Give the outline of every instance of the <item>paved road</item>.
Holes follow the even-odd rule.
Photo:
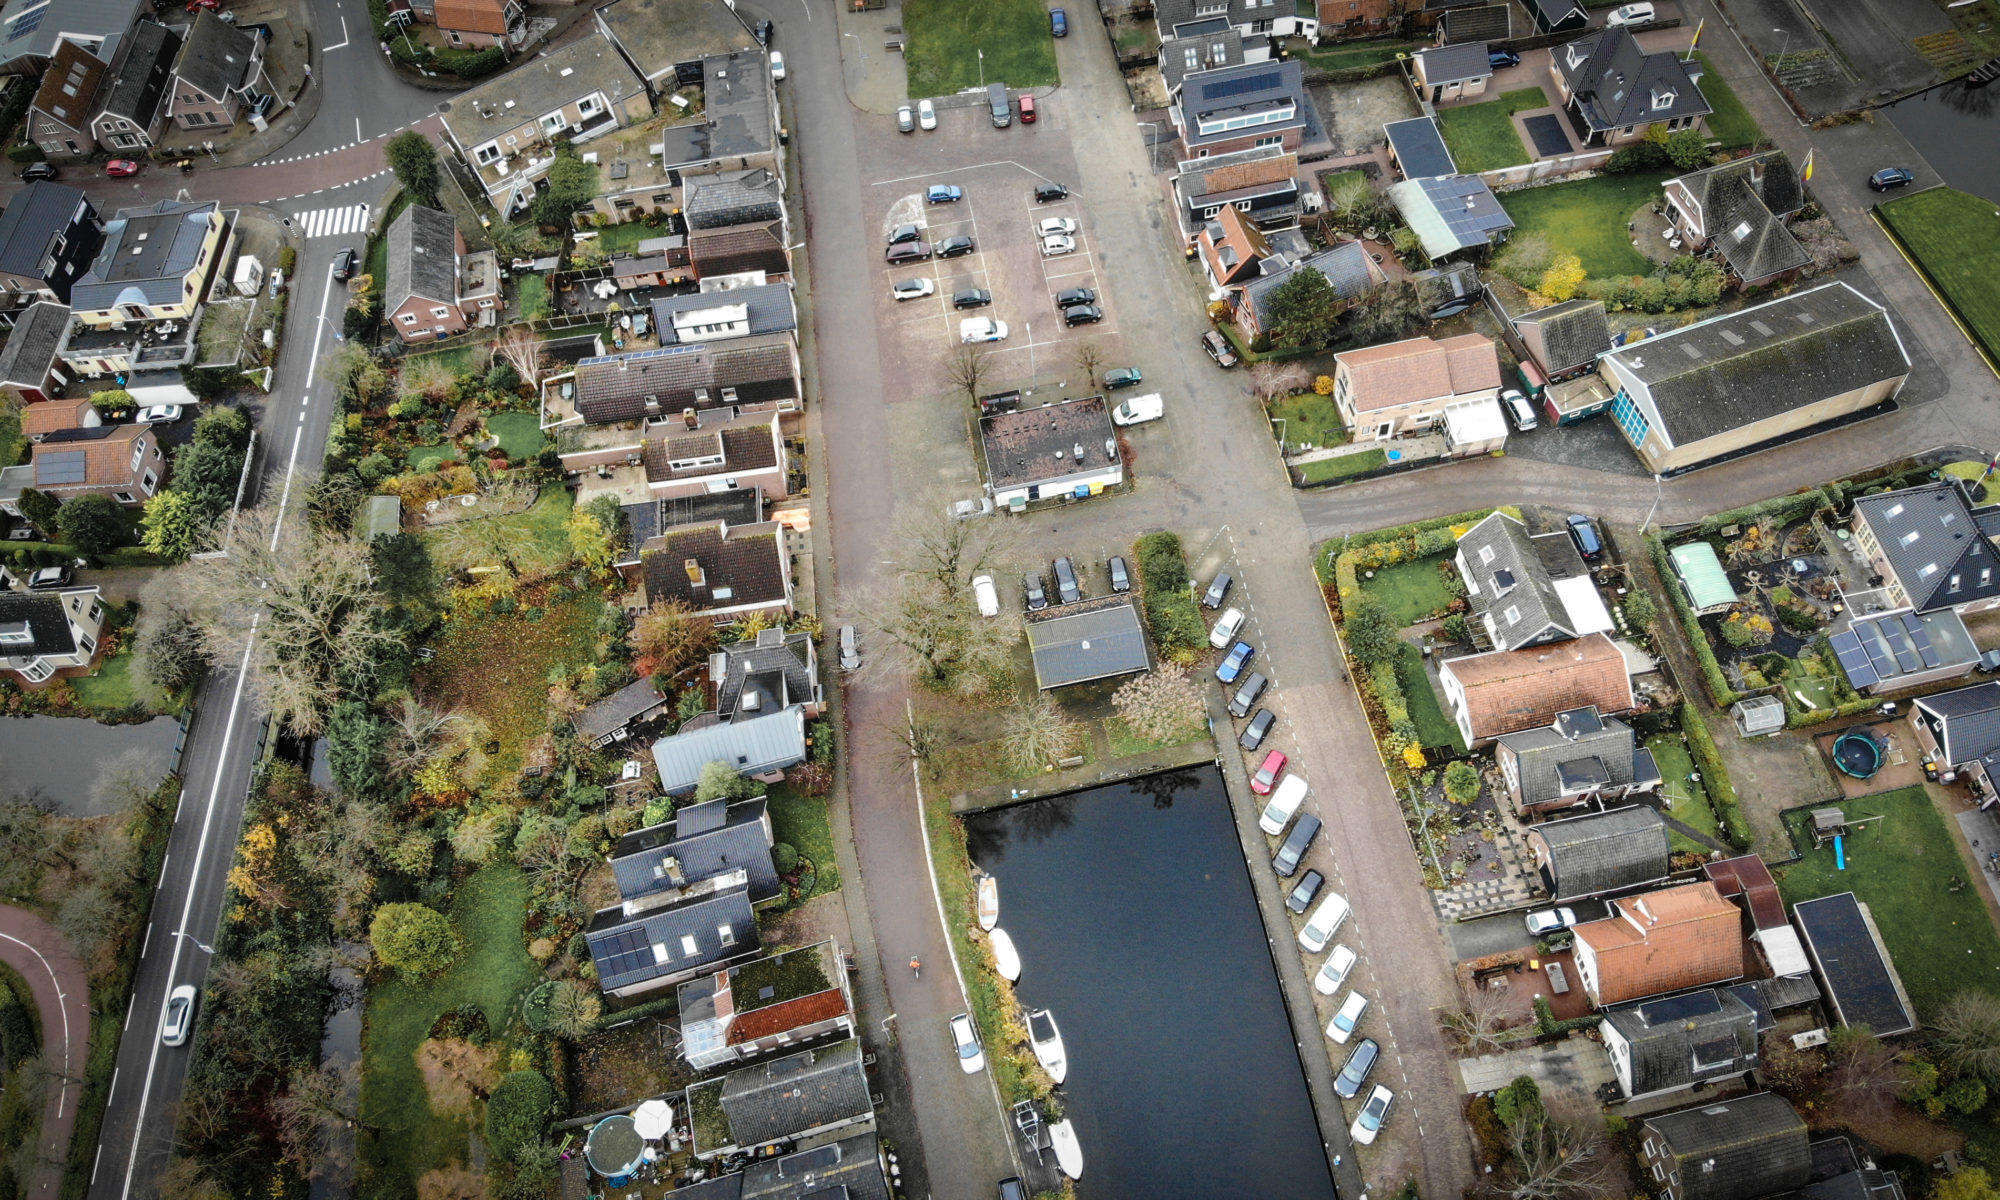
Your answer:
[[[11,906],[0,906],[0,959],[25,979],[40,1020],[45,1077],[57,1086],[46,1097],[39,1136],[41,1146],[25,1194],[35,1200],[52,1200],[60,1191],[88,1059],[91,1012],[87,973],[63,937],[53,926],[31,912]]]

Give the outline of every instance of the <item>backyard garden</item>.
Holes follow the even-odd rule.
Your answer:
[[[1550,100],[1541,87],[1533,86],[1503,93],[1496,99],[1479,103],[1448,106],[1437,109],[1437,124],[1454,162],[1461,173],[1472,174],[1527,164],[1530,157],[1510,118],[1517,112],[1550,107]]]
[[[1622,174],[1600,174],[1592,178],[1510,191],[1501,195],[1501,204],[1516,224],[1510,240],[1517,242],[1539,235],[1555,250],[1575,254],[1589,277],[1609,277],[1651,274],[1656,265],[1634,248],[1629,226],[1639,209],[1660,201],[1661,185],[1673,172],[1637,172]]]

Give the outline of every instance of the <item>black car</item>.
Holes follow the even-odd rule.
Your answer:
[[[1268,680],[1262,673],[1252,672],[1243,682],[1231,700],[1228,709],[1230,716],[1240,718],[1246,715],[1268,685]]]
[[[1102,309],[1094,305],[1083,304],[1069,307],[1062,310],[1063,319],[1068,326],[1099,323],[1103,318]]]
[[[1202,599],[1202,604],[1209,609],[1216,609],[1221,606],[1233,582],[1231,574],[1225,571],[1216,574]]]
[[[774,36],[774,25],[770,19],[759,19],[754,27],[753,33],[756,40],[760,46],[769,46]]]
[[[1303,857],[1321,830],[1322,821],[1311,814],[1301,814],[1273,858],[1273,868],[1280,877],[1289,877],[1297,870]]]
[[[992,303],[992,294],[988,289],[974,288],[967,288],[955,291],[952,298],[953,308],[961,310],[985,307]]]
[[[1517,66],[1521,63],[1521,57],[1517,52],[1503,50],[1490,50],[1488,54],[1489,68],[1495,70]]]
[[[1203,350],[1223,369],[1233,368],[1239,360],[1228,340],[1221,333],[1211,330],[1202,335],[1201,342]]]
[[[1114,593],[1125,593],[1130,591],[1131,585],[1128,567],[1122,556],[1112,556],[1108,561],[1108,569],[1111,587]]]
[[[1019,407],[1023,394],[1017,390],[982,395],[977,399],[982,417],[1014,411]]]
[[[1090,305],[1096,303],[1097,295],[1093,289],[1085,287],[1064,289],[1055,296],[1055,306],[1059,311],[1078,305]]]
[[[893,246],[905,243],[923,241],[924,227],[918,224],[903,224],[897,226],[892,230],[887,239],[887,245]]]
[[[24,181],[53,180],[58,176],[57,167],[47,162],[32,162],[23,169],[20,176]]]
[[[1073,603],[1081,599],[1081,593],[1072,562],[1066,555],[1054,560],[1053,568],[1057,586],[1059,603]]]
[[[1268,709],[1259,709],[1249,722],[1239,740],[1240,747],[1246,751],[1255,751],[1260,747],[1275,722],[1275,715]]]
[[[1373,1039],[1363,1038],[1354,1048],[1337,1076],[1334,1086],[1336,1092],[1342,1099],[1351,1099],[1356,1096],[1379,1057],[1379,1046]]]
[[[1029,1200],[1029,1195],[1022,1180],[1018,1177],[1010,1177],[999,1181],[998,1187],[998,1200]]]
[[[1061,183],[1051,182],[1045,182],[1036,185],[1034,189],[1034,197],[1037,203],[1045,203],[1065,199],[1069,194],[1067,187]]]
[[[932,256],[932,247],[927,242],[917,241],[890,245],[885,256],[886,262],[892,265],[927,260]]]
[[[1873,190],[1884,191],[1909,185],[1914,182],[1914,173],[1905,168],[1893,167],[1879,170],[1870,177],[1868,183]]]
[[[1603,556],[1603,543],[1588,517],[1579,514],[1572,514],[1567,519],[1568,532],[1581,557],[1588,563],[1595,563]]]
[[[948,258],[973,253],[975,249],[974,239],[966,235],[955,235],[941,240],[935,244],[935,252],[939,258]]]
[[[1300,879],[1288,895],[1287,906],[1290,911],[1296,914],[1304,914],[1313,902],[1324,883],[1324,876],[1316,870],[1308,870]]]
[[[1038,611],[1048,606],[1048,601],[1044,588],[1043,581],[1039,574],[1030,572],[1024,575],[1023,582],[1027,611]]]
[[[337,252],[333,262],[333,270],[335,278],[345,281],[351,278],[354,273],[357,259],[356,252],[350,248],[343,248]]]

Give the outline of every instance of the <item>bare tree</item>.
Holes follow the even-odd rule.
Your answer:
[[[1560,1200],[1564,1197],[1601,1195],[1613,1169],[1600,1114],[1585,1111],[1575,1104],[1558,1102],[1556,1109],[1537,1120],[1525,1120],[1507,1129],[1511,1159],[1506,1194],[1513,1200]]]
[[[432,1109],[439,1114],[470,1115],[475,1100],[483,1102],[500,1081],[500,1048],[496,1045],[480,1046],[461,1038],[430,1038],[420,1044],[415,1053],[416,1062]]]
[[[1834,1032],[1827,1045],[1828,1061],[1826,1083],[1838,1103],[1852,1115],[1866,1119],[1880,1118],[1891,1107],[1902,1082],[1901,1056],[1864,1027],[1846,1026]]]
[[[544,343],[527,325],[516,325],[508,329],[495,344],[496,354],[513,368],[524,384],[533,385],[538,383],[544,356]]]
[[[910,675],[925,689],[942,692],[976,693],[985,686],[987,674],[1005,668],[1009,652],[1019,633],[1018,617],[1010,612],[991,618],[982,618],[968,598],[952,599],[943,584],[928,576],[908,573],[887,588],[860,597],[853,609],[869,614],[874,631],[887,647],[868,659],[867,671],[891,676]]]
[[[992,357],[983,343],[960,344],[945,357],[946,378],[955,387],[963,391],[969,399],[977,399],[993,365]]]
[[[462,711],[429,708],[413,695],[404,693],[390,713],[391,733],[386,749],[386,762],[396,772],[414,771],[437,754],[460,749],[483,736],[478,718]]]
[[[486,1176],[480,1172],[454,1164],[450,1166],[431,1170],[417,1180],[417,1200],[485,1200],[489,1195]]]
[[[1992,1089],[2000,1089],[2000,997],[1991,992],[1968,989],[1955,993],[1931,1022],[1932,1045],[1940,1052],[1943,1064],[1958,1074],[1977,1076]]]
[[[359,1124],[359,1073],[357,1064],[347,1062],[312,1068],[295,1068],[285,1089],[272,1104],[285,1159],[310,1177],[351,1165],[353,1142],[346,1132]]]
[[[450,839],[455,855],[464,862],[473,863],[486,862],[512,832],[513,815],[511,810],[496,805],[472,811],[453,828]]]
[[[438,356],[415,356],[405,359],[400,369],[399,390],[404,397],[422,397],[433,399],[441,398],[457,376]]]
[[[949,511],[950,498],[942,491],[932,491],[901,507],[892,538],[902,556],[902,568],[937,583],[948,602],[959,603],[968,597],[973,577],[998,568],[1020,544],[1014,522],[993,517],[954,518]]]
[[[157,1194],[162,1197],[171,1197],[175,1200],[230,1200],[229,1190],[212,1176],[203,1162],[192,1155],[181,1154],[175,1156],[157,1178]]]
[[[1164,663],[1159,669],[1138,676],[1118,689],[1112,699],[1113,706],[1134,734],[1149,741],[1162,743],[1179,738],[1191,737],[1201,729],[1205,714],[1202,692],[1188,677],[1184,668]]]
[[[1262,362],[1251,365],[1249,377],[1253,393],[1260,402],[1267,405],[1276,399],[1302,391],[1312,386],[1312,373],[1299,363]]]
[[[1103,365],[1106,356],[1103,346],[1094,339],[1084,339],[1075,343],[1071,351],[1071,360],[1083,378],[1083,387],[1090,388],[1096,385],[1099,368]]]
[[[1497,1051],[1504,1046],[1505,1040],[1500,1036],[1505,1029],[1510,1009],[1503,994],[1489,988],[1475,984],[1460,989],[1461,1006],[1440,1017],[1440,1028],[1457,1037],[1468,1054],[1476,1055]]]
[[[1006,748],[1017,764],[1025,768],[1041,768],[1071,753],[1081,729],[1047,693],[1038,692],[1031,700],[1017,705],[1009,712],[1003,737]]]

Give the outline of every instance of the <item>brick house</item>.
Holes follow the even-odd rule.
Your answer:
[[[1740,909],[1720,895],[1712,883],[1699,882],[1610,901],[1612,916],[1575,926],[1574,958],[1581,986],[1593,1005],[1600,1007],[1730,981],[1744,976],[1746,959]]]
[[[1296,61],[1250,63],[1187,74],[1169,110],[1169,118],[1182,143],[1185,158],[1198,158],[1267,146],[1277,146],[1294,153],[1310,143],[1316,157],[1326,153],[1327,139],[1303,79],[1303,65]]]
[[[73,42],[63,41],[58,46],[27,114],[27,136],[51,162],[85,158],[97,149],[91,130],[93,107],[106,72],[106,64]]]
[[[387,270],[383,292],[384,318],[405,344],[448,338],[478,324],[492,324],[500,303],[496,262],[491,254],[467,255],[454,220],[446,213],[420,205],[404,209],[387,231]]]
[[[121,42],[106,83],[101,89],[91,127],[92,134],[102,148],[115,153],[133,153],[154,147],[165,123],[164,101],[172,85],[174,65],[183,43],[179,33],[151,20],[141,20]]]
[[[32,447],[33,487],[64,501],[87,495],[105,495],[127,508],[139,508],[158,491],[168,466],[151,425],[124,425],[75,428],[53,432]]]
[[[1527,836],[1528,848],[1543,888],[1558,902],[1626,892],[1665,881],[1671,872],[1671,845],[1665,820],[1659,812],[1643,805],[1632,805],[1552,820],[1531,827]]]
[[[1643,140],[1652,127],[1659,124],[1670,133],[1697,126],[1712,110],[1697,85],[1702,70],[1699,60],[1683,60],[1676,51],[1644,52],[1630,31],[1621,26],[1610,26],[1551,49],[1550,72],[1566,114],[1584,147],[1629,145]]]
[[[1480,744],[1504,734],[1550,724],[1561,712],[1587,705],[1606,715],[1633,711],[1634,700],[1624,656],[1604,633],[1595,633],[1570,641],[1460,657],[1445,661],[1439,668],[1439,684],[1467,745]]]
[[[1731,273],[1749,287],[1792,276],[1813,260],[1787,227],[1787,221],[1804,206],[1804,186],[1782,149],[1750,156],[1668,180],[1663,186],[1670,221],[1686,240],[1690,254],[1715,248]]]
[[[267,92],[273,89],[263,71],[265,47],[263,34],[222,21],[213,11],[199,11],[173,66],[173,81],[165,111],[183,130],[199,130],[234,125],[246,107],[248,95],[260,81]]]
[[[1405,11],[1410,6],[1406,0],[1316,0],[1315,10],[1321,34],[1325,39],[1334,41],[1374,36],[1400,22]]]
[[[1234,205],[1222,205],[1214,216],[1202,223],[1197,236],[1203,264],[1215,288],[1225,290],[1258,278],[1261,262],[1272,253],[1264,236]]]
[[[1495,759],[1516,812],[1526,816],[1593,802],[1602,803],[1656,790],[1663,780],[1651,751],[1638,743],[1633,727],[1614,717],[1600,717],[1595,710],[1587,707],[1563,712],[1551,725],[1500,736],[1495,745]]]
[[[526,9],[520,0],[436,0],[433,11],[433,21],[454,48],[481,49],[518,45],[525,34]]]
[[[1646,1118],[1640,1129],[1640,1167],[1652,1177],[1651,1187],[1662,1200],[1726,1200],[1781,1195],[1820,1195],[1819,1190],[1799,1191],[1814,1180],[1814,1155],[1806,1124],[1787,1100],[1773,1093],[1761,1092]],[[1888,1195],[1864,1186],[1853,1189],[1832,1188],[1822,1194],[1829,1196],[1876,1196],[1888,1200]]]
[[[788,616],[793,612],[790,561],[783,524],[772,521],[735,526],[719,521],[673,529],[648,540],[639,553],[647,605],[676,599],[719,623],[743,619],[755,611]]]
[[[759,273],[768,281],[790,278],[791,262],[783,222],[765,221],[713,229],[691,230],[687,237],[689,260],[697,280],[716,276]]]
[[[1172,182],[1177,219],[1184,236],[1192,240],[1207,223],[1219,217],[1225,208],[1234,208],[1260,231],[1296,227],[1301,209],[1298,156],[1277,147],[1254,147],[1248,150],[1183,161]]]
[[[57,675],[72,676],[87,673],[99,647],[106,608],[96,586],[26,593],[0,590],[0,674],[10,674],[30,684],[40,684]]]
[[[1415,338],[1335,355],[1334,399],[1347,425],[1357,434],[1385,440],[1406,433],[1426,432],[1442,422],[1445,405],[1462,400],[1495,398],[1502,382],[1494,343],[1479,334],[1466,334],[1442,340]]]

